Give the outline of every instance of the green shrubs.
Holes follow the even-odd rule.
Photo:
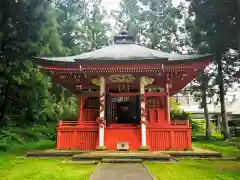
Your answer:
[[[49,140],[45,139],[44,139],[42,140],[41,140],[34,142],[27,143],[25,147],[27,148],[25,149],[48,149],[55,148],[56,146],[56,141]]]
[[[188,113],[182,110],[178,109],[172,109],[170,113],[171,120],[189,120],[190,118],[190,113]]]
[[[55,147],[56,131],[56,124],[49,124],[47,125],[40,125],[23,128],[17,127],[10,127],[6,128],[0,132],[0,151],[5,151],[15,153],[20,153],[30,149],[44,149],[53,148]]]

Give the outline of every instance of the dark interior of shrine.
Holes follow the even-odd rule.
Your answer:
[[[139,123],[140,119],[139,110],[139,104],[136,96],[135,101],[118,102],[117,105],[117,114],[116,112],[117,119],[117,123],[135,124]]]

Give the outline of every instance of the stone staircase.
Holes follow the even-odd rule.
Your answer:
[[[72,157],[72,161],[98,161],[104,163],[139,163],[143,161],[157,161],[164,162],[171,161],[171,156],[166,154],[158,153],[152,154],[154,153],[146,152],[88,152],[90,153],[85,153],[73,155]]]

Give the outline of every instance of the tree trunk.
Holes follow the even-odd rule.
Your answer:
[[[206,90],[207,90],[209,82],[209,80],[207,76],[204,72],[204,70],[201,74],[201,84],[200,88],[202,101],[201,99],[201,106],[203,107],[204,111],[204,116],[206,123],[206,138],[209,139],[211,138],[211,134],[210,121],[208,113],[207,98]]]
[[[218,115],[216,121],[216,126],[217,130],[221,130],[221,116]]]
[[[228,125],[228,121],[226,112],[225,97],[224,86],[223,69],[222,64],[223,66],[222,61],[222,54],[220,53],[216,53],[216,60],[218,67],[218,72],[219,82],[218,82],[220,93],[219,95],[220,97],[221,111],[222,123],[223,121],[224,136],[225,139],[229,139],[230,137],[229,129]]]
[[[211,138],[211,133],[210,120],[208,114],[207,99],[206,90],[204,89],[200,90],[202,91],[202,103],[204,110],[204,115],[206,123],[206,138],[209,139]]]
[[[237,12],[238,16],[237,17],[237,27],[239,27],[238,30],[238,51],[240,54],[240,0],[237,0],[238,11]]]
[[[8,100],[8,96],[10,85],[7,85],[4,90],[3,97],[4,98],[1,104],[0,109],[0,125],[2,125],[4,123],[3,120],[4,119],[6,110],[9,102]]]

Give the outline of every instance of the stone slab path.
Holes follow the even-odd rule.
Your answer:
[[[154,180],[145,168],[141,163],[102,163],[104,164],[100,164],[93,174],[91,175],[90,180]]]

